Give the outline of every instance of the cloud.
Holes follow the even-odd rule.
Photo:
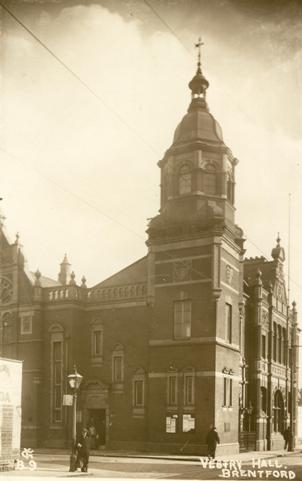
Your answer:
[[[190,100],[187,84],[194,72],[196,60],[193,45],[197,36],[205,27],[206,43],[203,53],[203,70],[210,83],[208,95],[210,109],[221,124],[226,142],[240,160],[237,170],[236,198],[238,223],[242,224],[247,235],[266,252],[271,251],[277,231],[281,231],[285,243],[287,234],[287,196],[289,191],[294,192],[295,231],[293,239],[296,255],[295,272],[302,257],[299,247],[300,222],[298,218],[302,195],[299,190],[301,149],[301,104],[296,92],[301,72],[301,51],[298,47],[292,57],[279,57],[278,27],[269,17],[260,24],[257,15],[248,14],[229,2],[215,2],[216,10],[209,7],[201,12],[194,2],[176,4],[172,10],[160,3],[160,13],[176,30],[186,47],[192,45],[191,57],[177,40],[151,12],[135,4],[130,2],[127,11],[111,11],[100,5],[66,7],[53,10],[46,8],[24,9],[22,18],[42,41],[72,69],[95,94],[91,93],[19,27],[10,21],[5,24],[5,60],[2,68],[6,149],[18,156],[18,161],[3,155],[0,164],[4,176],[2,186],[8,230],[19,231],[32,269],[39,267],[43,274],[56,276],[63,254],[67,251],[79,278],[84,273],[92,285],[145,253],[145,230],[148,217],[155,215],[159,207],[159,172],[157,162],[171,144],[174,130],[186,111]],[[258,254],[249,243],[249,254]],[[297,34],[294,27],[292,38]]]

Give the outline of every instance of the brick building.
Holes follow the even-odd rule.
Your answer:
[[[147,256],[89,289],[84,278],[78,286],[66,255],[60,267],[57,281],[27,270],[18,238],[11,244],[4,231],[2,217],[0,234],[1,296],[0,303],[2,356],[24,360],[22,440],[25,446],[66,446],[69,442],[71,408],[62,405],[63,394],[68,393],[67,378],[75,363],[83,378],[79,394],[77,421],[85,425],[93,418],[99,435],[100,447],[201,453],[206,450],[205,436],[210,424],[215,424],[221,437],[220,453],[234,453],[246,449],[276,449],[283,444],[282,431],[289,423],[295,430],[296,414],[296,350],[298,331],[295,304],[288,306],[283,270],[284,252],[278,239],[270,262],[263,258],[245,259],[243,231],[235,224],[235,169],[238,162],[224,142],[220,126],[208,109],[205,93],[209,85],[198,64],[197,72],[189,84],[192,96],[188,111],[176,128],[172,144],[159,162],[161,174],[161,202],[159,214],[148,223]]]

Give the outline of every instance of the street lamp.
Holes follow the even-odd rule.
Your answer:
[[[76,366],[74,366],[74,372],[67,377],[70,388],[73,390],[73,405],[72,428],[72,449],[70,459],[70,467],[69,471],[72,472],[76,470],[76,414],[77,396],[77,392],[80,386],[83,376],[77,372]]]

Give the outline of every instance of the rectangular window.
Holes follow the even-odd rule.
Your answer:
[[[266,335],[263,334],[261,337],[261,355],[263,359],[266,359],[267,355],[266,357]]]
[[[176,339],[191,338],[191,300],[184,300],[182,301],[178,301],[174,302],[174,338]]]
[[[135,380],[134,383],[134,403],[136,407],[140,407],[144,405],[144,399],[143,392],[144,384],[143,380]]]
[[[92,333],[92,354],[94,357],[98,357],[102,356],[102,352],[103,336],[102,330],[93,330]]]
[[[227,406],[227,379],[225,376],[223,379],[223,406]]]
[[[277,359],[277,327],[275,322],[273,325],[273,360],[276,361]]]
[[[185,406],[192,405],[194,404],[194,376],[191,374],[185,374],[184,379],[184,402]]]
[[[177,377],[174,375],[169,375],[168,378],[168,404],[169,406],[178,404],[177,403]]]
[[[231,379],[227,380],[229,381],[229,407],[233,406],[232,405],[233,391],[233,380]]]
[[[204,191],[206,194],[215,195],[216,193],[216,177],[215,173],[204,173],[203,178],[204,182],[203,183],[204,187]]]
[[[63,394],[62,389],[62,373],[63,365],[62,361],[63,357],[63,345],[61,341],[53,341],[52,344],[52,399],[52,403],[53,411],[52,416],[53,422],[62,422],[62,398]]]
[[[179,194],[182,195],[186,194],[191,192],[191,187],[192,189],[191,183],[192,185],[191,173],[184,173],[180,175],[179,180]]]
[[[225,309],[225,338],[228,343],[231,343],[232,341],[232,305],[227,303],[226,302]]]
[[[232,407],[233,401],[233,380],[230,378],[224,377],[223,380],[223,406],[226,407]]]
[[[113,381],[116,382],[122,382],[123,378],[122,373],[122,357],[120,356],[115,356],[113,359]]]
[[[21,320],[21,335],[30,334],[32,334],[32,316],[31,314],[29,315],[22,315]]]

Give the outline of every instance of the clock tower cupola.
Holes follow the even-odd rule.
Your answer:
[[[172,144],[158,164],[161,170],[161,196],[160,215],[152,220],[149,227],[149,237],[166,236],[168,231],[173,226],[173,230],[176,234],[178,226],[182,231],[186,225],[186,230],[202,230],[210,224],[223,223],[234,229],[235,197],[235,168],[238,162],[224,142],[221,127],[209,110],[206,97],[209,84],[202,71],[200,49],[203,44],[200,39],[196,45],[198,52],[197,71],[188,85],[191,92],[191,101],[187,112],[176,128]]]

